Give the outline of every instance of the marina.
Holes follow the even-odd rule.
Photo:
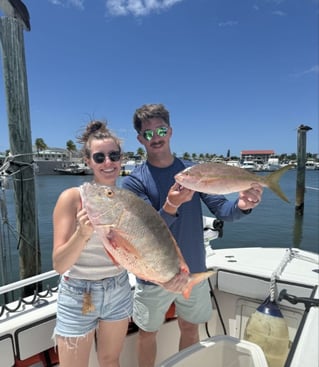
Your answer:
[[[280,200],[269,190],[265,187],[262,201],[253,213],[238,222],[225,223],[223,237],[213,242],[215,248],[264,246],[268,242],[277,247],[295,247],[313,252],[319,252],[319,230],[318,226],[319,210],[318,204],[319,200],[319,170],[306,170],[306,186],[304,208],[304,214],[301,218],[295,215],[294,206],[296,198],[296,170],[289,170],[281,177],[280,185],[291,203],[286,203]],[[69,175],[50,175],[46,176],[36,176],[35,180],[36,190],[36,203],[38,219],[42,272],[52,270],[51,254],[52,250],[52,214],[55,203],[60,193],[68,187],[79,186],[84,182],[93,180],[91,175]],[[16,221],[14,193],[12,179],[2,176],[0,196],[1,200],[1,213],[0,230],[3,235],[2,252],[7,255],[0,275],[1,285],[19,280],[19,275],[18,271],[19,265],[18,251],[16,249],[19,236],[16,230]],[[204,205],[202,213],[206,216],[211,216]],[[228,199],[235,199],[238,194],[228,194]],[[267,175],[267,172],[260,172],[259,175]],[[120,176],[118,180],[119,186],[122,178]]]
[[[282,202],[269,190],[265,189],[262,202],[255,212],[238,222],[224,224],[222,236],[217,233],[211,221],[212,217],[204,209],[204,233],[207,249],[207,267],[217,272],[209,279],[212,289],[212,302],[213,312],[211,320],[200,327],[201,343],[179,354],[177,348],[178,334],[177,321],[172,309],[158,335],[159,347],[157,367],[187,366],[199,357],[201,361],[215,359],[218,367],[236,366],[273,367],[267,361],[266,355],[258,344],[244,339],[245,329],[249,319],[268,296],[272,286],[276,296],[276,302],[282,313],[289,332],[289,339],[285,367],[299,367],[301,362],[306,360],[309,367],[318,367],[318,350],[314,347],[319,339],[312,326],[318,322],[318,225],[318,171],[307,171],[306,179],[305,211],[301,225],[294,215],[293,204],[295,194],[296,170],[290,170],[282,177],[281,186],[291,203]],[[2,217],[0,230],[4,234],[11,231],[10,246],[3,242],[1,250],[2,256],[2,284],[0,288],[1,311],[0,354],[6,356],[3,366],[45,366],[49,358],[53,366],[58,364],[58,356],[52,337],[55,320],[57,289],[59,277],[52,269],[51,259],[52,247],[52,211],[58,195],[66,188],[91,180],[90,176],[52,175],[36,177],[37,201],[41,246],[42,271],[40,275],[19,281],[18,266],[18,253],[14,251],[15,236],[14,231],[14,203],[12,183],[2,184],[1,196],[2,214],[7,212],[7,217]],[[121,359],[121,367],[137,367],[135,347],[137,327],[131,321]],[[16,298],[28,283],[42,284],[36,295],[14,300],[13,293]],[[95,353],[92,349],[89,367],[98,367]],[[133,292],[136,278],[130,274],[130,280]],[[226,355],[232,355],[231,361],[227,360]],[[235,194],[230,194],[229,199],[235,198]],[[195,365],[201,366],[198,360]],[[288,255],[292,250],[294,255]]]

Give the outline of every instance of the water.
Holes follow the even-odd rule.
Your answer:
[[[222,238],[217,239],[212,242],[213,248],[248,247],[298,247],[302,249],[318,253],[319,249],[319,171],[306,171],[306,186],[305,201],[304,216],[295,218],[296,171],[292,170],[283,175],[280,182],[283,191],[291,202],[290,204],[284,202],[268,189],[264,189],[263,199],[260,205],[251,214],[239,221],[231,223],[225,221],[224,228],[224,234]],[[42,271],[52,270],[52,212],[59,195],[66,188],[79,185],[86,181],[92,180],[92,176],[36,176],[36,187],[42,266]],[[0,285],[12,281],[19,280],[18,265],[17,241],[13,232],[15,227],[13,192],[11,183],[8,189],[2,191],[0,198],[5,199],[8,216],[8,223],[1,222],[0,227],[1,252],[6,254],[6,259],[4,264],[0,262],[1,269],[0,278]],[[10,245],[3,241],[3,234],[7,233],[9,228],[10,235]],[[236,198],[238,194],[227,195],[231,199]],[[204,206],[204,215],[210,214]]]
[[[251,214],[239,221],[224,223],[224,236],[214,241],[213,248],[248,247],[297,247],[301,249],[319,253],[319,171],[306,171],[306,190],[304,198],[304,213],[303,217],[295,217],[295,210],[296,180],[296,171],[292,170],[285,173],[280,180],[280,185],[282,190],[290,201],[290,204],[283,201],[269,189],[265,188],[263,193],[262,202],[255,208]],[[237,198],[237,194],[228,195],[229,199]],[[209,212],[204,207],[204,214],[208,215]]]

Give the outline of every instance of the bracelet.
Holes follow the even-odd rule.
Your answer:
[[[178,209],[176,208],[179,208],[180,205],[176,205],[170,202],[167,196],[166,201],[171,207]]]

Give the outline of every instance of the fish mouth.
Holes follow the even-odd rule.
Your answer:
[[[189,171],[191,167],[189,167],[187,168],[182,171],[177,173],[174,177],[176,181],[177,182],[181,184],[184,180],[185,182],[185,177],[189,177],[189,172],[187,171]]]
[[[177,183],[182,184],[184,180],[184,177],[182,173],[179,173],[175,175],[174,178]]]

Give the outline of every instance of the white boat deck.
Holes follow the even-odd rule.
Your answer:
[[[279,248],[272,248],[262,247],[255,247],[253,248],[236,248],[217,250],[210,250],[208,254],[206,263],[208,268],[228,269],[235,271],[255,275],[257,274],[261,277],[270,278],[272,274],[280,265],[282,261],[287,255],[287,249]],[[319,274],[314,269],[318,270],[319,258],[318,254],[306,252],[298,249],[294,249],[295,256],[286,265],[283,272],[280,276],[280,280],[294,282],[298,284],[307,284],[318,285],[318,280]]]
[[[258,248],[213,250],[208,246],[207,251],[207,266],[217,271],[210,280],[225,323],[227,335],[241,340],[249,317],[265,298],[269,295],[271,279],[276,278],[276,297],[284,289],[289,294],[307,299],[319,299],[319,292],[318,288],[319,278],[318,269],[319,255],[294,249],[296,255],[290,259],[287,254],[288,249],[274,248]],[[52,339],[53,330],[55,325],[57,292],[51,292],[44,299],[40,298],[37,303],[32,305],[24,304],[14,313],[5,308],[0,317],[0,345],[1,367],[10,367],[14,365],[16,359],[22,360],[29,358],[53,347],[55,343]],[[301,302],[294,305],[284,299],[280,303],[280,308],[289,326],[289,336],[292,346],[291,362],[284,367],[318,367],[318,343],[319,339],[318,330],[314,325],[319,325],[318,312],[318,307],[311,307],[307,311],[305,304]],[[176,318],[163,325],[158,335],[158,350],[157,363],[159,364],[169,356],[177,352],[179,335]],[[136,352],[136,332],[127,336],[124,348],[121,357],[121,367],[137,367]],[[200,335],[202,340],[214,335],[223,335],[224,331],[214,301],[213,303],[213,315],[208,325],[200,325]],[[98,367],[94,350],[91,351],[90,367]],[[8,286],[0,287],[0,294],[8,292]],[[13,310],[17,305],[17,301],[5,306]],[[135,277],[130,274],[130,280],[133,290],[135,283]],[[15,288],[21,287],[26,281],[21,281],[16,284]],[[48,272],[53,276],[56,272]],[[43,280],[47,275],[42,275]],[[298,327],[302,324],[303,328]]]

